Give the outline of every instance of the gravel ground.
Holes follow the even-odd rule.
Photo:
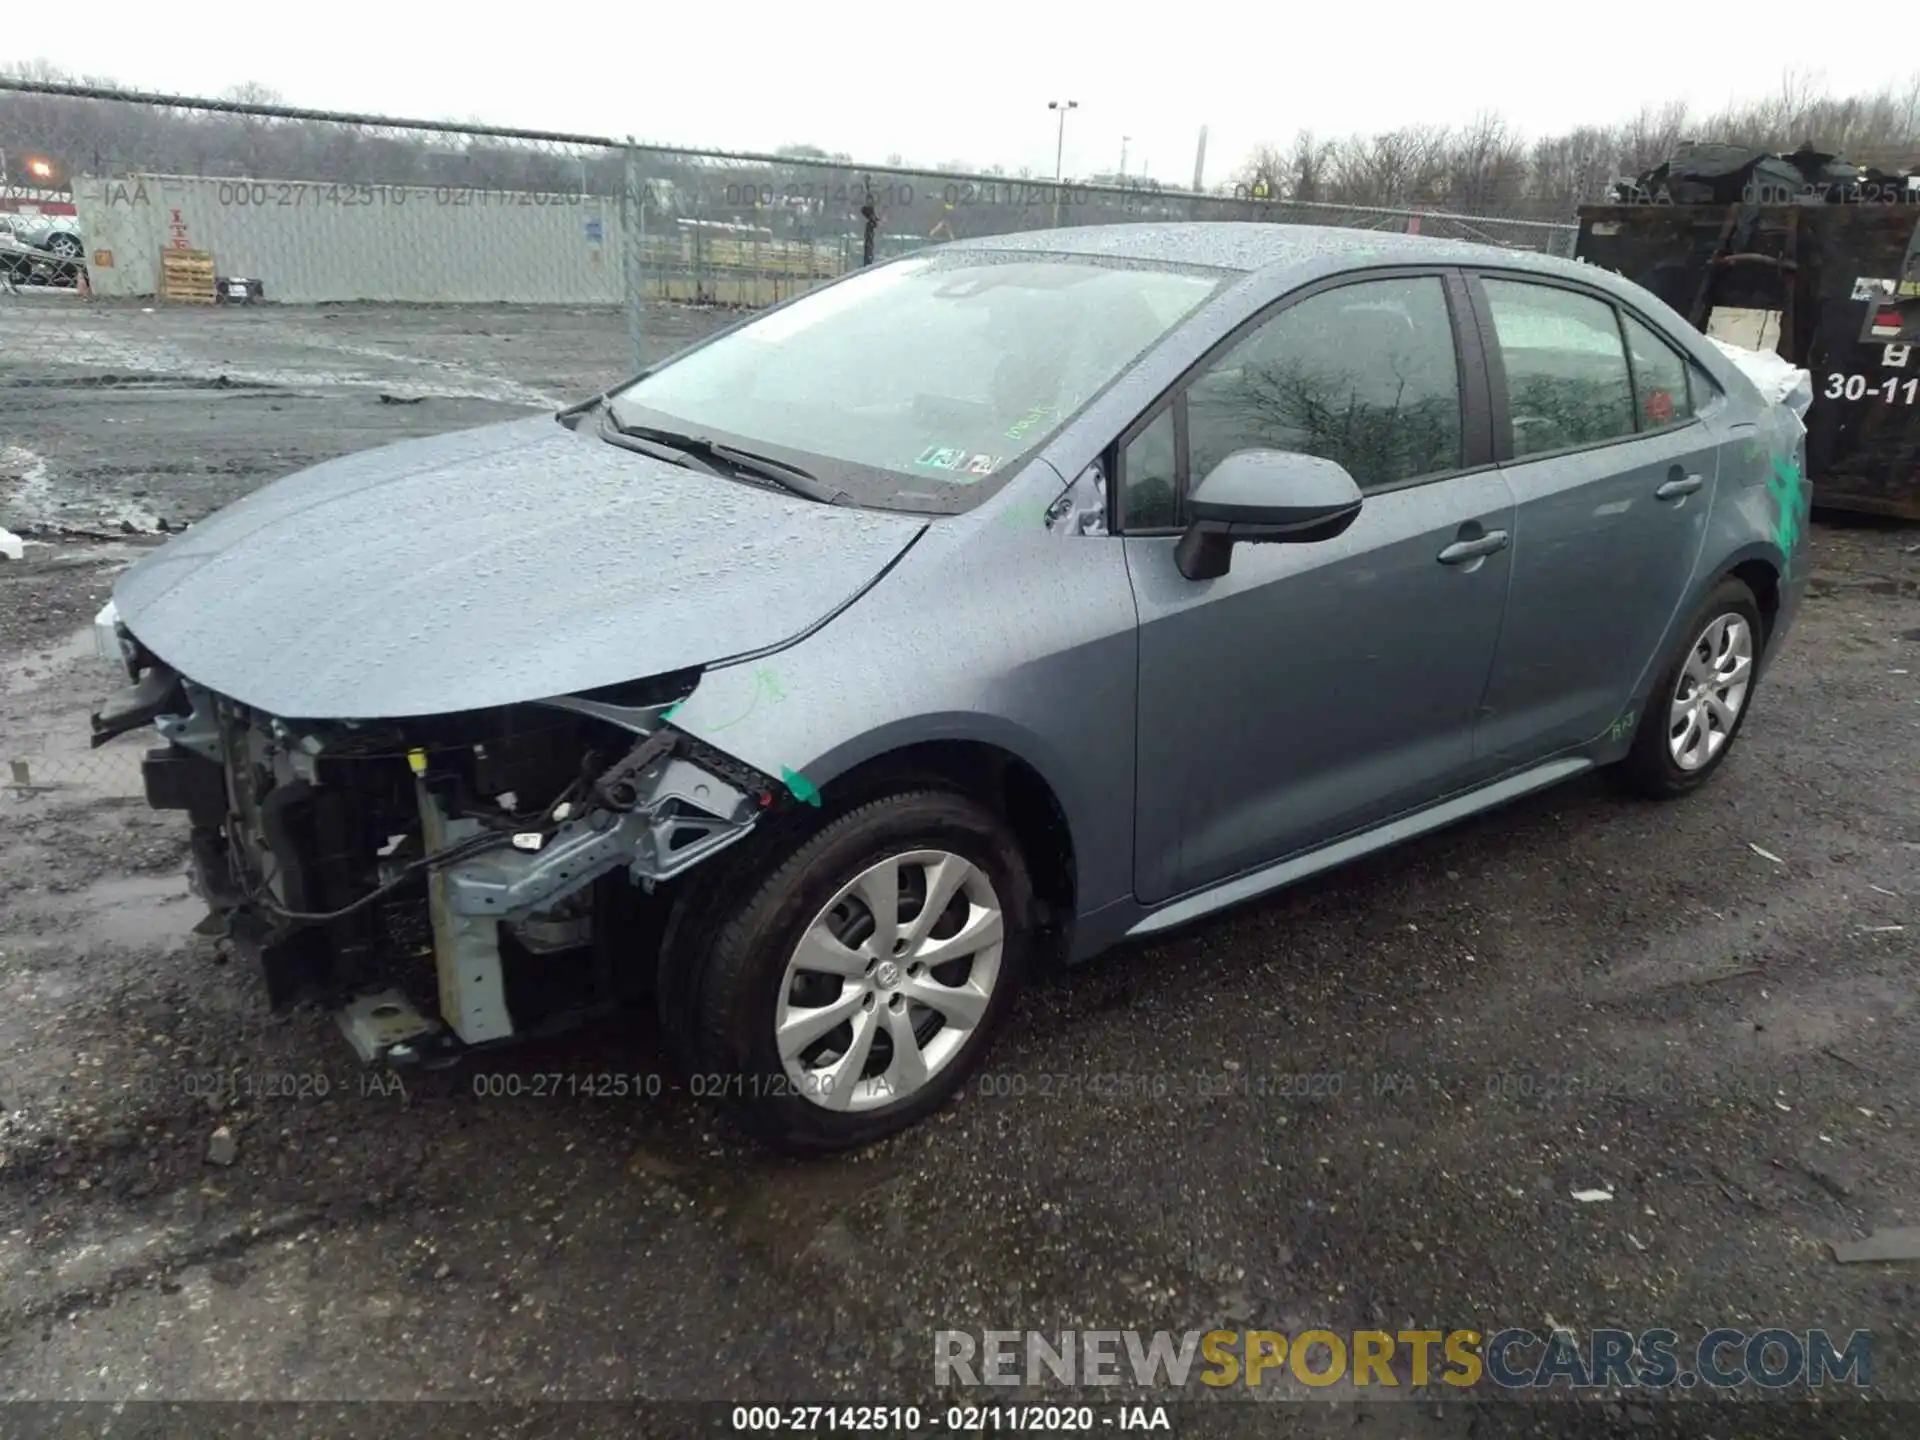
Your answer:
[[[0,523],[18,534],[144,531],[202,516],[277,475],[378,443],[486,423],[578,400],[628,373],[625,317],[614,309],[501,306],[152,307],[130,302],[80,302],[66,294],[25,292],[0,299]],[[643,323],[650,359],[669,353],[734,318],[730,311],[658,306]]]
[[[292,464],[512,408],[530,392],[585,393],[620,366],[615,316],[487,310],[157,313],[87,310],[88,347],[167,345],[237,388],[52,386],[6,390],[6,435],[44,468],[0,477],[0,523],[44,541],[0,569],[0,753],[49,757],[60,784],[0,791],[0,1333],[0,1399],[907,1399],[929,1396],[935,1330],[1628,1327],[1871,1330],[1878,1393],[1916,1400],[1913,1269],[1836,1263],[1828,1244],[1920,1219],[1915,973],[1920,932],[1920,526],[1820,524],[1811,597],[1728,766],[1704,793],[1666,807],[1624,801],[1584,780],[1036,987],[978,1084],[936,1121],[857,1158],[803,1165],[766,1158],[667,1078],[639,1022],[373,1086],[323,1013],[268,1014],[258,979],[199,936],[181,876],[185,828],[132,795],[137,739],[84,754],[85,712],[113,681],[77,633],[145,538],[84,541],[138,503],[185,521]],[[1344,1435],[1509,1433],[1454,1408],[1405,1404],[1325,1422]],[[646,1098],[486,1098],[475,1076],[623,1073]],[[1806,1417],[1768,1405],[1717,1434],[1816,1434]],[[1843,1433],[1913,1434],[1916,1410],[1887,1407]],[[340,354],[362,355],[370,378],[292,379]],[[1280,1095],[1290,1076],[1321,1076],[1306,1099]],[[1621,1413],[1663,1427],[1673,1405]]]

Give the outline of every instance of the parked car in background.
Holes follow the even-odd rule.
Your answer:
[[[20,240],[8,222],[10,217],[0,216],[0,279],[10,284],[28,283],[32,278],[35,259],[34,252]]]
[[[33,283],[70,286],[75,283],[84,254],[84,243],[76,221],[69,217],[34,214],[0,213],[0,273],[15,284]]]
[[[6,217],[15,234],[23,243],[66,260],[79,260],[85,253],[84,237],[77,217],[40,213],[15,213]]]
[[[648,992],[679,1063],[777,1144],[816,1152],[866,1143],[928,1116],[979,1064],[1032,966],[1091,957],[1602,766],[1649,797],[1690,793],[1724,765],[1807,586],[1803,430],[1718,349],[1650,293],[1607,272],[1542,255],[1419,237],[1258,223],[1078,227],[964,241],[866,269],[742,322],[567,412],[395,445],[329,462],[256,492],[128,569],[99,628],[131,682],[94,716],[95,743],[154,722],[147,796],[190,817],[197,887],[281,999],[312,983],[352,999],[341,1018],[363,1053],[425,1046],[432,1007],[461,1044],[492,1043],[535,1028],[560,977]]]

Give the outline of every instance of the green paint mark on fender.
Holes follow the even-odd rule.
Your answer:
[[[661,723],[668,721],[682,706],[684,702],[675,702],[664,710],[658,718]]]
[[[741,723],[757,712],[763,699],[771,703],[782,703],[786,698],[772,667],[759,665],[752,673],[753,689],[745,709],[730,720],[705,727],[707,733],[718,733]]]
[[[782,767],[781,778],[795,799],[820,809],[822,803],[819,790],[801,774],[791,769]]]
[[[1801,533],[1801,523],[1811,504],[1800,468],[1792,462],[1774,458],[1772,462],[1773,476],[1768,479],[1768,488],[1779,506],[1779,514],[1774,526],[1772,538],[1782,553],[1783,578],[1791,578],[1792,553]]]
[[[1619,716],[1609,728],[1608,733],[1609,738],[1616,742],[1632,734],[1635,727],[1635,716],[1630,712]]]

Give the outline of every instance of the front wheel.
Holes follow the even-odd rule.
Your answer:
[[[786,1150],[822,1152],[862,1146],[910,1126],[939,1108],[964,1084],[1006,1019],[1025,972],[1031,936],[1032,888],[1020,849],[994,814],[968,796],[918,789],[872,801],[844,814],[782,855],[771,855],[735,880],[738,902],[710,933],[712,943],[665,956],[669,966],[692,968],[661,1022],[689,1028],[693,1086],[731,1102],[749,1127]]]
[[[1745,583],[1729,576],[1717,586],[1683,632],[1680,645],[1668,660],[1640,719],[1630,751],[1618,768],[1619,777],[1632,789],[1651,798],[1671,798],[1695,790],[1724,762],[1750,707],[1756,671],[1764,641],[1764,625],[1754,595]]]

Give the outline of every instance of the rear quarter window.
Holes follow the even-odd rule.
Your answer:
[[[1645,432],[1685,423],[1693,417],[1697,403],[1705,400],[1705,395],[1695,396],[1691,364],[1659,334],[1629,314],[1624,323],[1634,382],[1640,428]]]

